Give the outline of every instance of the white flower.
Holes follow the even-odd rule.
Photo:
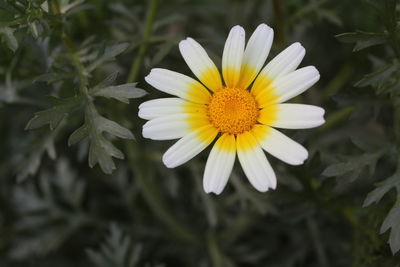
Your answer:
[[[308,156],[307,150],[302,146],[274,128],[297,129],[314,128],[324,123],[324,110],[316,106],[300,104],[281,104],[302,93],[316,83],[321,75],[313,65],[297,69],[305,54],[305,49],[298,43],[293,44],[279,54],[262,69],[273,41],[273,30],[265,24],[260,24],[251,36],[245,48],[245,32],[241,26],[236,26],[231,29],[224,47],[222,59],[222,70],[223,84],[219,71],[200,44],[190,38],[180,42],[179,49],[187,64],[199,81],[179,73],[164,69],[154,68],[144,80],[157,89],[177,97],[156,99],[142,103],[139,107],[139,117],[149,120],[143,127],[143,136],[155,140],[163,140],[180,139],[163,154],[163,163],[171,169],[185,163],[201,152],[217,138],[206,163],[203,182],[205,192],[220,194],[226,185],[234,164],[236,155],[250,183],[258,190],[263,192],[271,188],[275,190],[277,183],[275,174],[268,161],[263,149],[273,156],[291,165],[301,165]]]

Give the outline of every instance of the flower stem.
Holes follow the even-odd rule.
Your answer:
[[[153,26],[155,17],[157,12],[159,0],[151,0],[147,10],[146,18],[145,27],[143,34],[142,42],[139,47],[139,50],[134,61],[133,61],[129,74],[127,82],[130,83],[136,81],[138,75],[141,67],[142,65],[143,59],[147,51],[148,45],[148,41],[150,40],[153,30]]]
[[[62,40],[64,45],[67,50],[70,57],[73,65],[77,72],[79,80],[79,87],[80,93],[84,96],[88,97],[89,96],[88,91],[88,76],[87,72],[85,68],[81,62],[79,56],[73,43],[71,39],[64,32],[62,35]]]
[[[319,262],[319,266],[324,267],[329,267],[329,265],[324,248],[324,244],[321,241],[321,239],[319,229],[317,223],[311,218],[307,218],[306,223],[312,239],[317,256],[318,262]]]
[[[217,243],[216,237],[214,232],[209,232],[207,236],[208,243],[208,247],[209,253],[211,257],[212,265],[214,267],[222,267],[223,265],[223,257]]]
[[[175,219],[163,203],[166,203],[161,197],[154,182],[150,179],[148,162],[145,154],[139,143],[130,141],[126,141],[125,144],[126,151],[130,166],[135,167],[133,170],[135,175],[135,179],[141,188],[143,194],[149,206],[159,220],[163,222],[178,239],[190,243],[198,243],[199,238],[184,225]]]

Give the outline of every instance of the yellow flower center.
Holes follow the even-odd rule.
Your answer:
[[[234,134],[239,134],[250,130],[257,121],[259,115],[259,111],[257,103],[253,95],[248,90],[237,88],[223,88],[213,94],[208,107],[208,116],[211,124],[223,133]]]

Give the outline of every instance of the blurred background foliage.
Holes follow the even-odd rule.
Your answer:
[[[400,65],[399,5],[396,0],[217,0],[136,0],[0,0],[0,266],[111,267],[212,266],[216,267],[251,266],[353,266],[400,266]],[[137,118],[137,107],[142,101],[164,95],[143,82],[151,67],[164,67],[191,75],[176,46],[181,39],[191,36],[204,45],[215,62],[220,65],[223,44],[230,28],[239,23],[250,33],[261,23],[266,23],[275,29],[275,39],[269,59],[294,41],[302,42],[308,52],[302,65],[315,65],[321,72],[321,82],[292,101],[323,106],[326,110],[326,124],[318,129],[287,133],[310,149],[310,157],[303,166],[289,166],[269,157],[277,174],[279,186],[274,192],[258,193],[248,183],[238,164],[225,191],[219,197],[203,193],[201,180],[208,150],[184,166],[169,170],[161,163],[161,155],[172,142],[149,142],[141,137],[142,120]]]

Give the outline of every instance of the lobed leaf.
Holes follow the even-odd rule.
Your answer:
[[[354,86],[358,87],[373,86],[377,86],[381,83],[385,81],[392,75],[396,72],[398,71],[399,65],[397,61],[387,65],[375,72],[365,75],[361,80],[357,82]]]
[[[72,97],[63,99],[52,98],[50,99],[53,103],[54,106],[46,110],[41,111],[37,112],[31,120],[26,124],[25,130],[39,128],[47,124],[49,124],[51,130],[54,130],[65,117],[78,108],[84,103],[83,97],[79,97],[75,96],[76,97]]]
[[[18,42],[14,35],[14,29],[13,29],[9,27],[0,27],[0,34],[8,47],[8,48],[14,52],[18,49]]]
[[[96,96],[102,96],[108,98],[113,98],[124,103],[129,103],[129,99],[142,97],[148,93],[144,90],[136,87],[136,83],[128,83],[123,85],[104,87],[106,88],[101,88],[91,91],[91,95]]]
[[[400,173],[396,172],[395,174],[378,184],[376,188],[368,194],[364,202],[363,206],[365,207],[370,205],[375,202],[375,203],[379,202],[386,193],[393,188],[399,187],[398,188],[399,192],[400,190]]]
[[[368,32],[358,31],[356,32],[345,33],[337,35],[336,34],[336,38],[340,41],[346,43],[355,43],[353,50],[355,52],[369,47],[386,43],[388,41],[388,37],[386,33],[378,33]]]
[[[83,202],[85,186],[83,180],[78,180],[71,168],[66,159],[62,158],[55,165],[55,171],[50,173],[44,172],[40,175],[37,186],[33,180],[18,187],[16,187],[12,193],[12,200],[15,204],[15,211],[20,217],[13,240],[13,244],[10,250],[10,256],[15,259],[29,259],[29,257],[46,255],[48,253],[55,250],[73,235],[73,234],[87,223],[87,218],[85,213],[83,213]]]
[[[109,234],[106,238],[105,242],[101,245],[98,251],[90,249],[86,251],[91,261],[98,267],[107,267],[111,266],[116,267],[135,267],[139,261],[140,255],[143,248],[139,245],[133,245],[132,239],[127,235],[123,233],[121,229],[114,223],[110,225]]]
[[[46,153],[53,161],[56,157],[56,152],[54,143],[56,138],[58,135],[62,126],[60,124],[56,129],[41,137],[40,142],[36,145],[31,148],[26,159],[24,159],[21,163],[17,173],[17,182],[21,182],[26,179],[28,175],[32,175],[36,174],[40,166],[43,157]]]
[[[111,174],[116,167],[111,157],[122,159],[124,158],[123,153],[118,149],[108,140],[102,134],[106,132],[117,137],[127,139],[133,139],[134,137],[131,131],[115,122],[101,116],[97,112],[93,104],[89,103],[86,108],[85,113],[85,121],[83,125],[72,133],[68,139],[68,143],[70,146],[78,142],[87,137],[88,137],[90,141],[88,162],[90,167],[94,167],[98,163],[105,174]]]
[[[128,48],[129,44],[127,43],[119,43],[121,44],[114,45],[105,49],[103,54],[96,60],[87,67],[88,71],[90,72],[92,71],[102,64],[107,61],[112,60],[118,55],[125,51]]]
[[[380,232],[383,233],[390,229],[390,233],[388,242],[390,246],[392,253],[394,254],[400,250],[400,223],[399,225],[400,219],[400,197],[397,202],[392,208],[389,212],[383,223],[381,227]]]
[[[333,164],[327,167],[322,173],[323,176],[330,177],[340,176],[351,172],[360,173],[365,167],[369,167],[370,176],[374,173],[377,160],[383,156],[387,148],[383,148],[373,153],[366,153],[359,157],[351,158],[347,161]],[[356,176],[352,178],[357,178]]]

